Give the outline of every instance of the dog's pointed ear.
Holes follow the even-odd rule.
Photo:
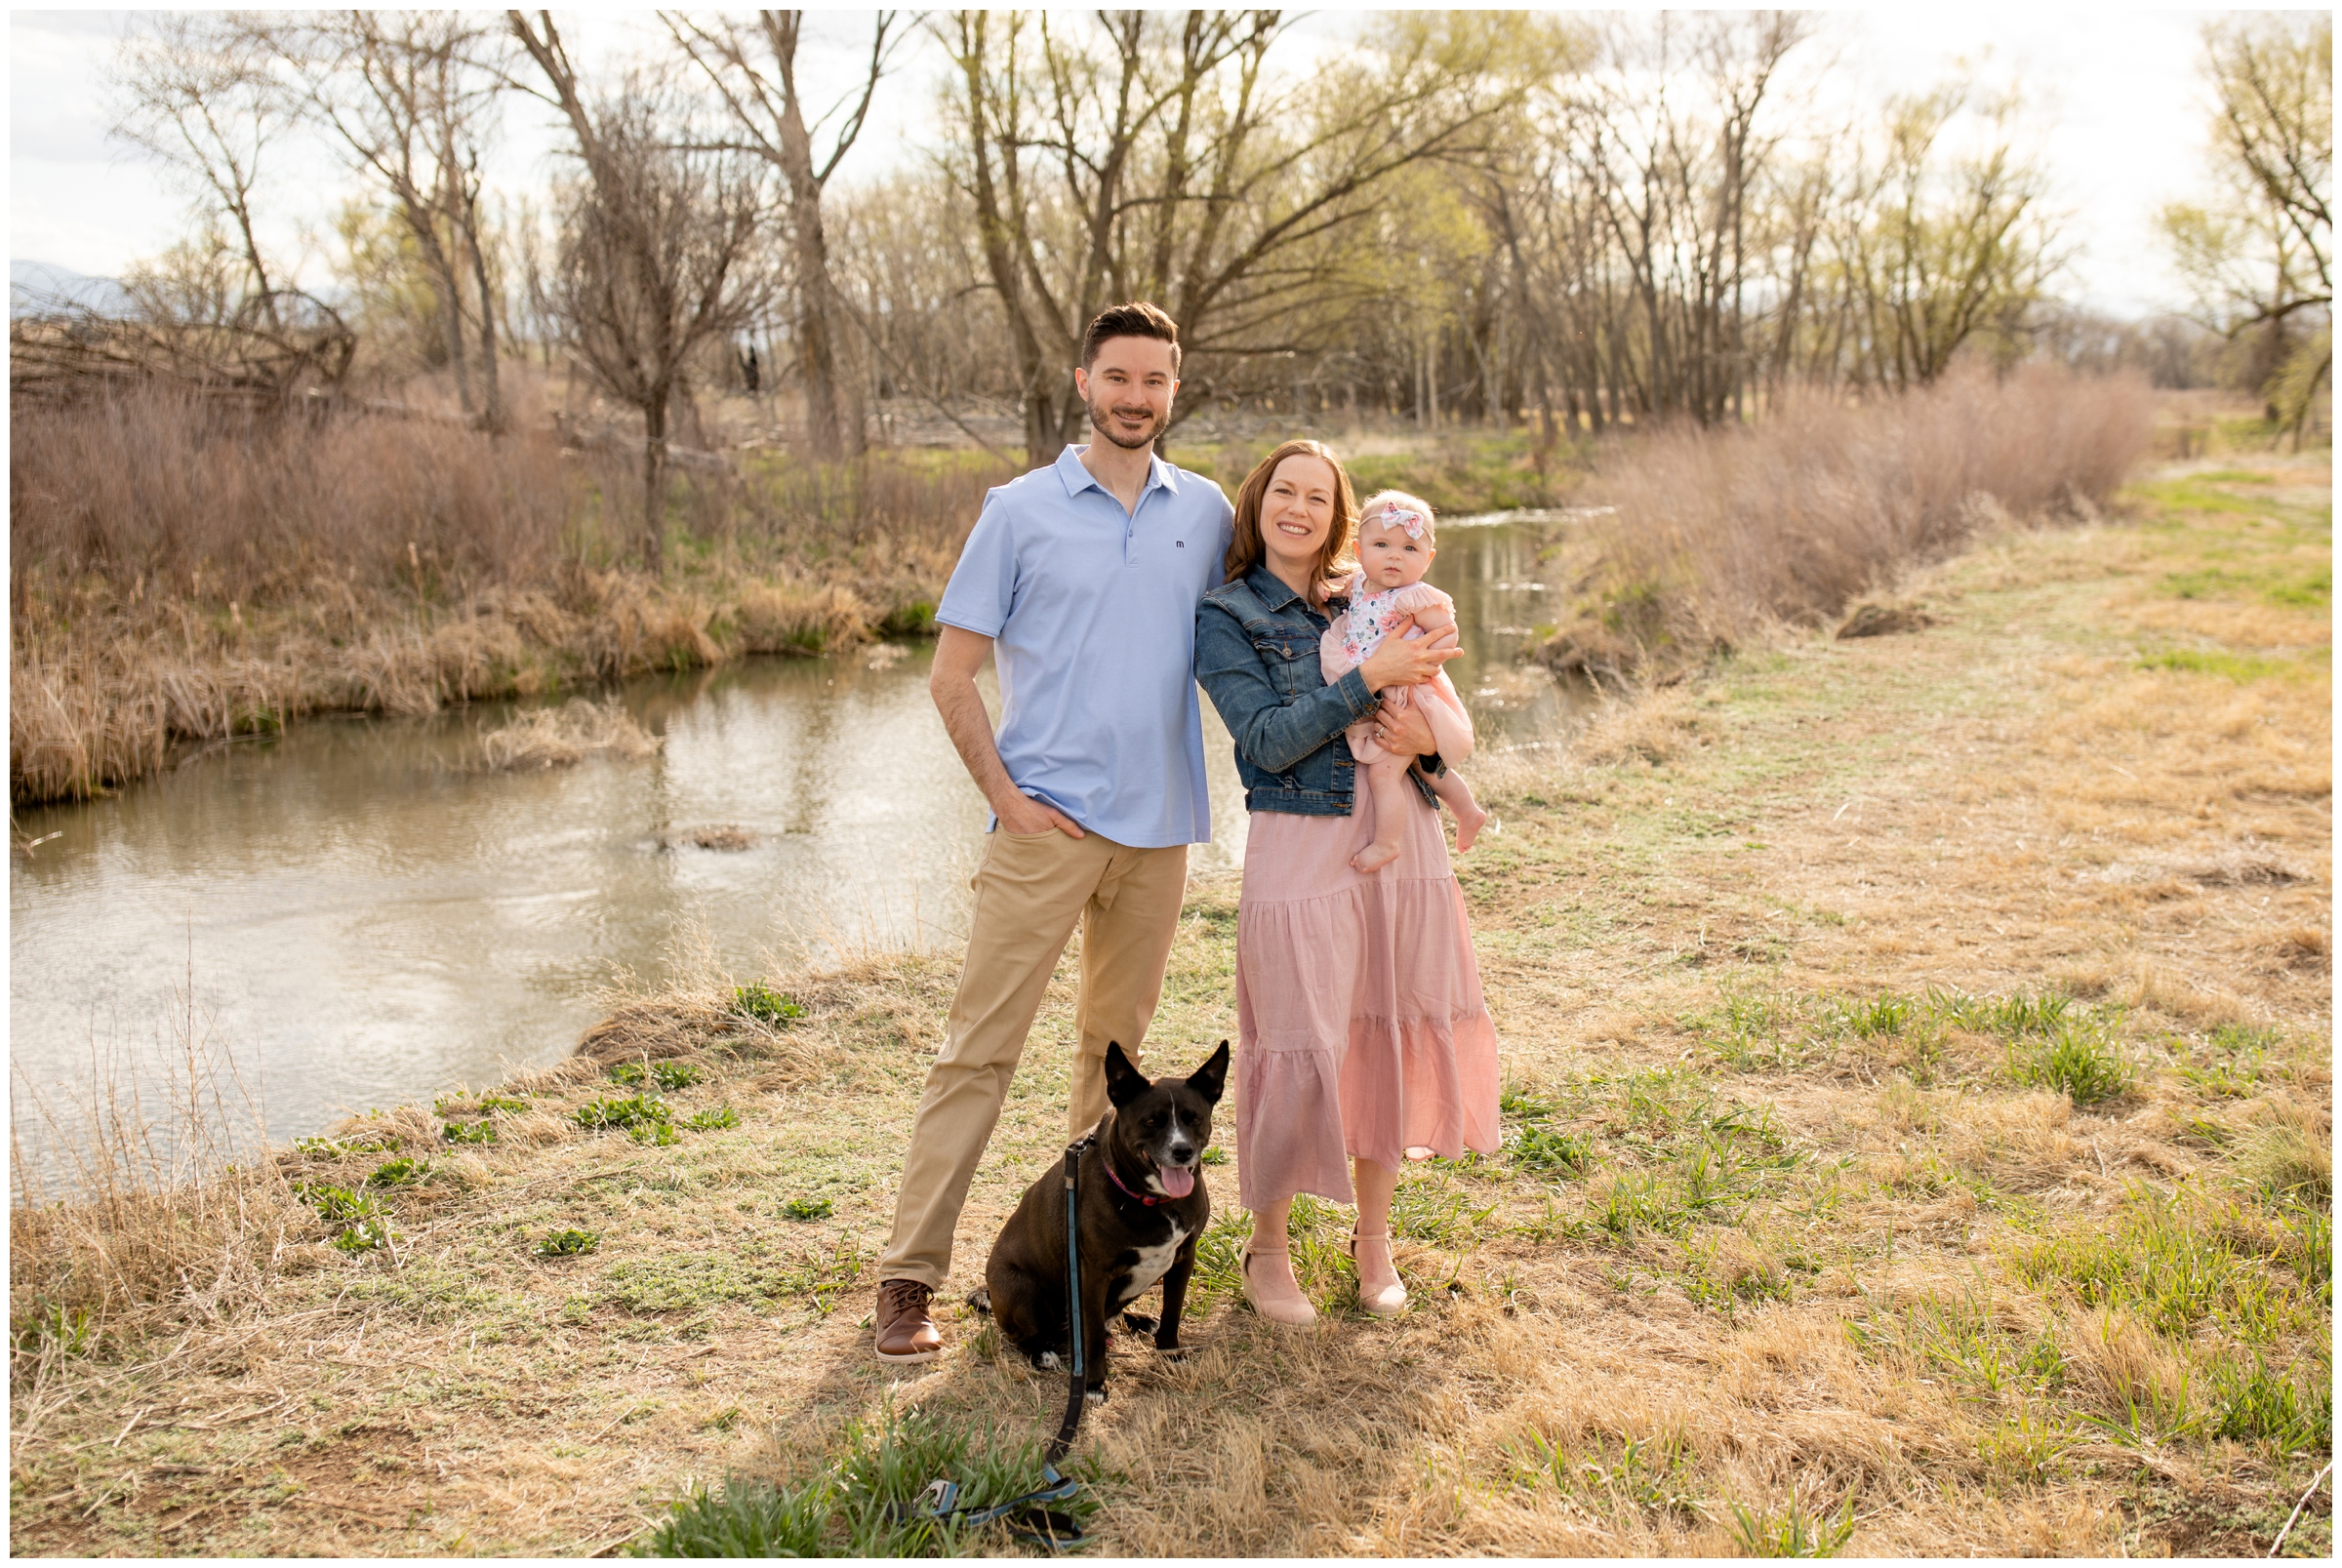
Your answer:
[[[1209,1103],[1217,1105],[1222,1096],[1231,1054],[1230,1042],[1224,1039],[1211,1057],[1187,1079],[1188,1084]]]
[[[1135,1100],[1151,1087],[1151,1082],[1131,1062],[1117,1042],[1110,1042],[1105,1059],[1108,1094],[1110,1103],[1117,1110]]]

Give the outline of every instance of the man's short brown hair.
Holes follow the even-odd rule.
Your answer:
[[[1132,302],[1110,307],[1099,314],[1088,326],[1083,343],[1081,365],[1085,371],[1092,367],[1104,343],[1110,339],[1125,337],[1149,338],[1167,342],[1172,346],[1174,376],[1178,373],[1181,357],[1177,324],[1160,308],[1149,302]]]

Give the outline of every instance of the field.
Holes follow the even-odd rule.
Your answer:
[[[2035,530],[2009,523],[1894,586],[1901,635],[1780,632],[1597,719],[1568,744],[1475,761],[1474,784],[1505,823],[1462,865],[1509,1078],[1502,1152],[1411,1169],[1398,1195],[1399,1261],[1415,1304],[1392,1323],[1356,1312],[1340,1209],[1302,1202],[1296,1260],[1325,1315],[1298,1336],[1261,1324],[1232,1291],[1238,1215],[1207,1234],[1184,1363],[1120,1340],[1110,1400],[1081,1433],[1101,1549],[1113,1554],[2265,1554],[2331,1450],[2331,468],[2324,455],[2183,463],[2122,493],[2098,522]],[[950,1353],[930,1369],[886,1369],[868,1355],[867,1319],[904,1130],[943,1025],[956,953],[875,954],[837,974],[705,978],[679,992],[623,998],[570,1063],[486,1091],[367,1116],[229,1186],[142,1253],[84,1213],[16,1213],[11,1548],[18,1553],[586,1554],[648,1540],[693,1487],[736,1482],[691,1520],[747,1528],[787,1498],[828,1497],[864,1546],[1014,1549],[997,1532],[941,1541],[887,1533],[880,1505],[916,1491],[951,1432],[1015,1446],[1052,1429],[1064,1386],[1025,1371],[964,1308],[946,1312]],[[1068,956],[971,1198],[948,1303],[974,1287],[989,1234],[1061,1144],[1073,963]],[[1149,1060],[1184,1069],[1232,1029],[1233,883],[1194,884]],[[2284,1554],[2331,1554],[2331,1489],[2302,1508]],[[136,1300],[164,1252],[182,1283],[159,1307]]]

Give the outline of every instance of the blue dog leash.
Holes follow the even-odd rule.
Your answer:
[[[1068,1146],[1064,1177],[1067,1222],[1068,1304],[1071,1363],[1068,1405],[1060,1427],[1045,1449],[1044,1485],[1016,1499],[982,1509],[956,1508],[960,1485],[941,1476],[933,1480],[908,1511],[913,1517],[954,1518],[974,1527],[1004,1519],[1013,1536],[1057,1552],[1087,1544],[1089,1539],[1073,1515],[1036,1506],[1070,1499],[1079,1490],[1079,1480],[1062,1475],[1056,1467],[1071,1447],[1086,1402],[1086,1349],[1081,1303],[1078,1241],[1078,1161],[1096,1140],[1095,1131]]]

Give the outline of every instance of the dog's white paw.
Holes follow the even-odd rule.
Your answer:
[[[1063,1370],[1063,1363],[1059,1355],[1053,1351],[1044,1351],[1037,1358],[1035,1364],[1040,1370],[1049,1371]]]
[[[1101,1388],[1085,1390],[1085,1402],[1090,1406],[1103,1406],[1107,1401],[1107,1391]]]

